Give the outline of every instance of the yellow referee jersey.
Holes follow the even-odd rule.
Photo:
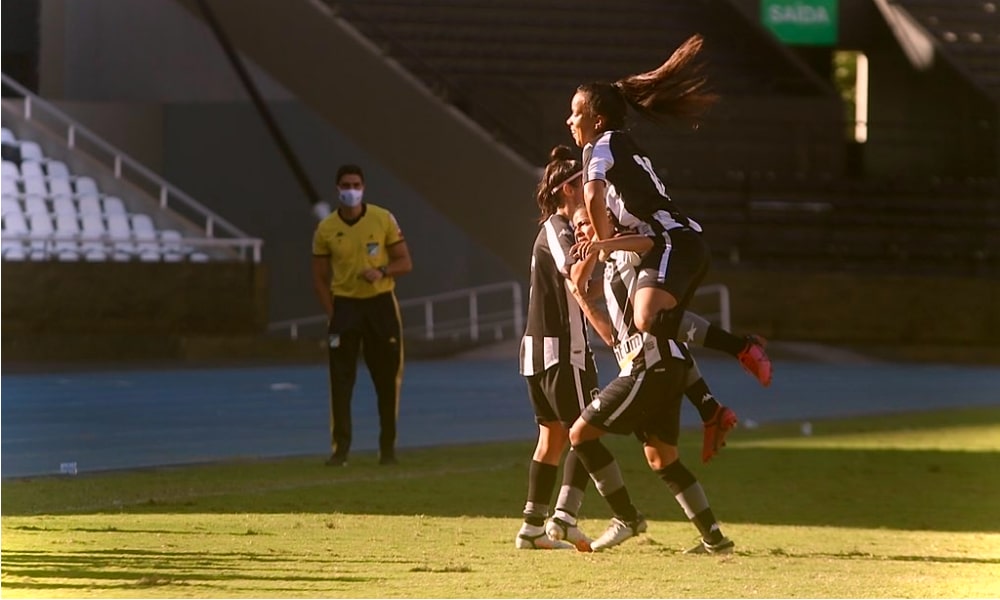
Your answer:
[[[362,276],[362,272],[369,268],[377,268],[387,265],[389,261],[387,248],[404,240],[403,235],[393,215],[386,209],[366,203],[362,214],[356,222],[348,223],[343,220],[338,211],[334,211],[318,225],[313,238],[313,256],[328,256],[332,270],[331,290],[334,295],[356,298],[366,298],[394,290],[396,280],[392,277],[386,277],[369,284]]]

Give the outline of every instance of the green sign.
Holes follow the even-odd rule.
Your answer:
[[[763,25],[774,33],[779,40],[791,45],[833,45],[837,44],[838,22],[838,0],[761,0],[761,18]]]

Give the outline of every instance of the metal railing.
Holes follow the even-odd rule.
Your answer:
[[[523,301],[521,284],[511,281],[469,288],[406,300],[399,301],[401,311],[417,309],[417,325],[405,326],[414,317],[403,315],[404,335],[429,341],[445,339],[465,338],[473,342],[479,342],[490,331],[495,340],[505,339],[505,331],[510,331],[513,336],[521,336],[524,330]],[[322,315],[271,322],[268,328],[271,333],[287,332],[291,340],[298,340],[304,329],[309,328],[317,338],[326,333],[327,316]],[[695,297],[717,295],[719,310],[714,313],[702,313],[703,317],[717,323],[727,331],[731,330],[731,318],[729,289],[723,284],[712,284],[699,287]],[[487,310],[483,310],[486,298],[492,296],[493,304]],[[445,307],[441,305],[456,301],[458,306]],[[498,309],[495,305],[497,298],[505,305]],[[450,308],[447,318],[441,318],[441,313]],[[508,296],[510,304],[505,303]]]
[[[253,238],[176,187],[60,110],[5,74],[0,73],[2,83],[22,96],[23,100],[22,117],[28,121],[39,121],[41,113],[55,121],[46,125],[64,128],[66,148],[76,151],[82,141],[104,153],[104,157],[86,153],[111,169],[116,179],[127,181],[157,198],[159,208],[185,218],[185,213],[192,214],[201,224],[207,238],[216,238],[234,242],[230,244],[222,243],[218,245],[241,249],[240,254],[246,259],[244,248],[249,248],[253,262],[260,262],[263,239]]]
[[[701,316],[711,321],[716,321],[725,331],[732,331],[731,324],[730,297],[728,287],[723,284],[710,284],[699,287],[695,292],[695,296],[718,295],[719,311],[716,313],[701,313]]]
[[[404,336],[431,341],[445,339],[465,338],[476,342],[489,332],[497,339],[504,339],[506,330],[516,337],[522,334],[524,325],[522,288],[518,282],[508,281],[399,301],[400,309],[403,314]],[[287,331],[290,339],[298,339],[304,329],[309,328],[315,335],[325,334],[327,318],[324,314],[307,317],[272,322],[267,329],[274,333]]]

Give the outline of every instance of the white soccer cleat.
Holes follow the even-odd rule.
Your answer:
[[[576,524],[571,524],[564,520],[556,517],[553,517],[546,522],[545,529],[546,534],[551,541],[565,541],[571,543],[578,551],[585,552],[591,552],[591,539],[582,532]]]
[[[565,541],[549,539],[543,527],[523,524],[515,540],[515,547],[518,549],[544,549],[548,550],[573,549],[573,545]]]
[[[627,522],[617,517],[612,518],[611,523],[602,535],[591,543],[591,547],[594,552],[613,547],[622,543],[628,539],[635,537],[647,530],[648,525],[644,517],[640,514],[636,520],[631,522]]]

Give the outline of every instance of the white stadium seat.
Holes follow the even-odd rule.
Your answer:
[[[156,233],[153,229],[134,231],[135,238],[138,240],[137,249],[140,260],[146,262],[157,262],[161,260],[161,255]]]
[[[17,179],[21,177],[21,172],[17,164],[12,161],[6,160],[2,160],[2,174],[4,178],[11,177]]]
[[[48,206],[42,196],[36,195],[26,196],[24,200],[24,212],[29,215],[34,214],[43,214],[48,215],[50,211]]]
[[[114,248],[112,258],[116,261],[126,261],[130,260],[136,251],[133,241],[129,221],[127,215],[123,213],[121,214],[111,214],[107,215],[107,229],[109,238],[112,240]]]
[[[77,216],[77,210],[75,205],[71,198],[59,196],[52,199],[52,206],[53,212],[58,216],[67,216],[75,219]]]
[[[75,213],[71,215],[65,214],[57,214],[55,220],[55,236],[56,240],[55,249],[57,256],[60,261],[75,261],[79,259],[79,246],[76,240],[80,233],[80,228]]]
[[[46,173],[50,180],[57,179],[69,180],[71,177],[67,165],[60,161],[53,160],[46,163]]]
[[[48,214],[32,214],[28,220],[31,235],[48,236],[52,236],[54,229],[52,221]],[[49,250],[53,248],[43,240],[36,240],[29,243],[28,246],[30,253],[29,257],[33,260],[45,260],[48,258]]]
[[[152,219],[147,214],[138,213],[131,215],[131,227],[134,233],[138,234],[141,233],[154,233],[155,238],[155,228]]]
[[[23,160],[35,160],[40,161],[44,159],[44,155],[39,144],[29,140],[23,140],[19,142],[22,161]]]
[[[102,202],[103,206],[103,212],[108,215],[117,214],[125,215],[126,211],[124,205],[121,199],[113,196],[103,198]]]
[[[15,197],[9,197],[5,195],[2,199],[2,213],[5,218],[8,213],[24,213],[20,203]]]
[[[95,195],[90,193],[78,196],[78,202],[79,212],[81,215],[96,214],[102,214],[100,199]]]
[[[209,262],[210,255],[193,249],[179,229],[158,229],[172,218],[165,213],[157,212],[153,203],[148,204],[149,212],[129,212],[146,204],[138,199],[117,197],[102,194],[94,175],[77,175],[65,161],[46,157],[41,144],[32,140],[19,140],[11,129],[3,127],[3,142],[17,148],[11,155],[19,161],[4,160],[2,164],[2,251],[4,260],[116,261],[175,262]],[[12,239],[17,236],[38,237],[32,241]]]
[[[49,193],[54,198],[65,198],[68,200],[72,199],[73,192],[68,180],[58,179],[53,180],[49,179]]]
[[[12,213],[3,215],[3,234],[25,234],[30,233],[25,215],[19,212]]]
[[[182,237],[181,233],[175,230],[168,229],[159,231],[159,236],[164,260],[168,262],[180,262],[184,257],[182,243]]]
[[[87,176],[82,176],[75,179],[75,189],[77,194],[80,195],[91,193],[97,195],[99,194],[99,190],[94,179]]]

